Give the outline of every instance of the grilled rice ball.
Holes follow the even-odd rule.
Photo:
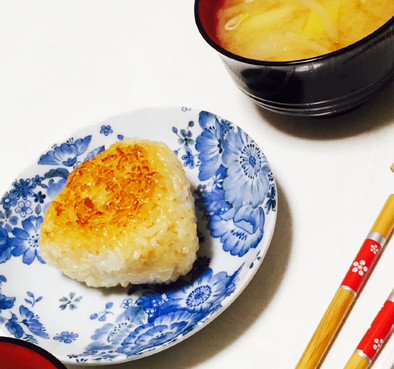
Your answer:
[[[193,200],[189,183],[181,164],[175,154],[163,143],[138,139],[125,139],[114,144],[94,158],[84,162],[71,172],[64,188],[51,203],[45,215],[39,242],[40,254],[47,263],[60,269],[65,275],[94,287],[126,286],[130,284],[153,283],[168,283],[189,272],[195,260],[198,248],[197,227]]]

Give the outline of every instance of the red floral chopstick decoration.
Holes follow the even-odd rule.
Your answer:
[[[384,244],[385,239],[382,237],[377,237],[375,233],[371,232],[368,237],[364,242],[341,284],[341,288],[349,289],[356,294],[358,294],[371,271],[374,265],[378,258]]]
[[[356,349],[357,353],[365,358],[369,361],[373,361],[380,348],[382,347],[385,341],[389,336],[392,329],[394,325],[394,289],[373,321],[371,326],[362,339]]]

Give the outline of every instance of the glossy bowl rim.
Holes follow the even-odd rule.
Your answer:
[[[277,67],[289,66],[304,65],[316,62],[332,59],[353,50],[366,44],[376,37],[383,33],[389,28],[394,25],[394,15],[385,23],[373,32],[361,39],[347,46],[329,53],[308,58],[286,61],[266,61],[244,57],[233,53],[225,49],[212,40],[212,39],[205,30],[202,24],[199,12],[199,5],[201,0],[195,0],[194,7],[194,16],[197,27],[200,33],[208,44],[221,54],[231,59],[244,63],[257,66],[279,66]]]

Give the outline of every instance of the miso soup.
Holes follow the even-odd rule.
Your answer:
[[[394,16],[394,0],[222,0],[219,4],[217,11],[216,35],[221,47],[235,54],[252,59],[271,61],[287,61],[307,58],[325,54],[345,47],[365,37],[377,29]]]

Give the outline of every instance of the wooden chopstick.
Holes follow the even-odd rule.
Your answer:
[[[314,369],[318,367],[321,361],[348,312],[370,273],[394,227],[394,194],[391,194],[388,198],[366,238],[358,253],[341,284],[328,307],[310,341],[298,363],[295,369]]]

